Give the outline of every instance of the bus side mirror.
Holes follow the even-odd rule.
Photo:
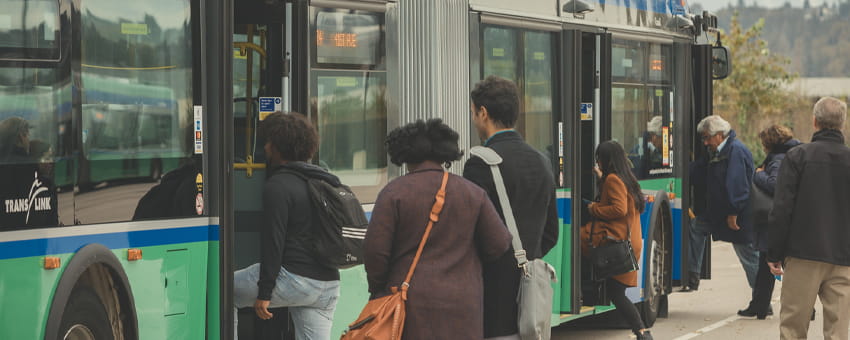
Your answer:
[[[728,47],[724,46],[713,46],[712,49],[712,79],[717,80],[723,79],[727,77],[731,74],[731,64],[730,53]]]

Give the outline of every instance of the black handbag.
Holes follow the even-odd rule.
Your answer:
[[[630,225],[627,226],[628,230],[628,237],[624,240],[618,240],[608,236],[608,242],[598,247],[593,247],[593,230],[597,221],[595,219],[592,223],[590,233],[590,244],[589,255],[591,263],[593,280],[597,281],[601,281],[614,276],[638,270],[638,264],[634,254],[630,239]]]
[[[757,231],[763,231],[767,229],[769,215],[773,205],[773,197],[756,185],[755,181],[753,181],[751,187],[749,200],[749,204],[756,232]]]

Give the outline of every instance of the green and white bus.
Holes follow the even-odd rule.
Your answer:
[[[651,0],[633,2],[541,0],[528,1],[488,0],[0,0],[0,285],[0,339],[230,339],[236,331],[242,339],[286,339],[292,328],[284,308],[270,321],[257,320],[250,310],[232,313],[232,271],[259,261],[259,232],[263,226],[260,199],[265,173],[263,147],[256,133],[260,120],[271,111],[293,111],[307,116],[318,128],[321,146],[313,162],[330,169],[355,191],[368,214],[382,186],[406,171],[388,162],[383,140],[389,130],[417,119],[439,117],[461,133],[462,149],[480,144],[470,122],[468,92],[477,81],[493,74],[515,80],[521,93],[521,114],[517,128],[530,144],[551,158],[561,224],[559,244],[544,258],[558,270],[552,314],[553,326],[613,309],[582,269],[578,243],[578,197],[592,198],[596,191],[591,174],[593,148],[602,140],[616,139],[627,148],[650,205],[641,219],[645,250],[640,258],[639,286],[626,291],[649,324],[666,315],[667,295],[686,278],[689,193],[686,163],[701,149],[693,130],[696,121],[711,112],[711,99],[712,65],[729,57],[723,48],[713,47],[716,18],[709,13],[688,14],[686,1]],[[354,319],[368,298],[363,266],[342,270],[342,288],[334,322],[335,337]],[[462,172],[463,159],[450,169]],[[708,260],[702,277],[710,277]]]

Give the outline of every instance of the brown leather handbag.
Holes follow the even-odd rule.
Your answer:
[[[409,284],[423,249],[434,223],[437,222],[445,201],[445,189],[448,178],[448,172],[444,172],[441,186],[435,197],[435,202],[431,210],[429,221],[419,245],[413,261],[405,279],[399,287],[392,287],[390,295],[375,299],[369,301],[355,322],[351,323],[341,337],[341,340],[401,340],[406,315],[405,306]]]

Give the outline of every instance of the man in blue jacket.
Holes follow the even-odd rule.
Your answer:
[[[690,174],[692,181],[696,183],[704,183],[706,195],[706,205],[692,225],[690,236],[689,269],[691,277],[699,278],[706,237],[711,234],[713,239],[732,243],[735,251],[745,271],[749,285],[753,288],[758,267],[758,252],[752,245],[754,237],[752,223],[746,213],[754,171],[753,156],[743,143],[736,138],[736,134],[727,121],[716,115],[705,117],[698,125],[697,131],[709,152],[691,165]],[[741,315],[752,316],[748,309],[739,311]],[[698,284],[691,284],[693,291]]]

